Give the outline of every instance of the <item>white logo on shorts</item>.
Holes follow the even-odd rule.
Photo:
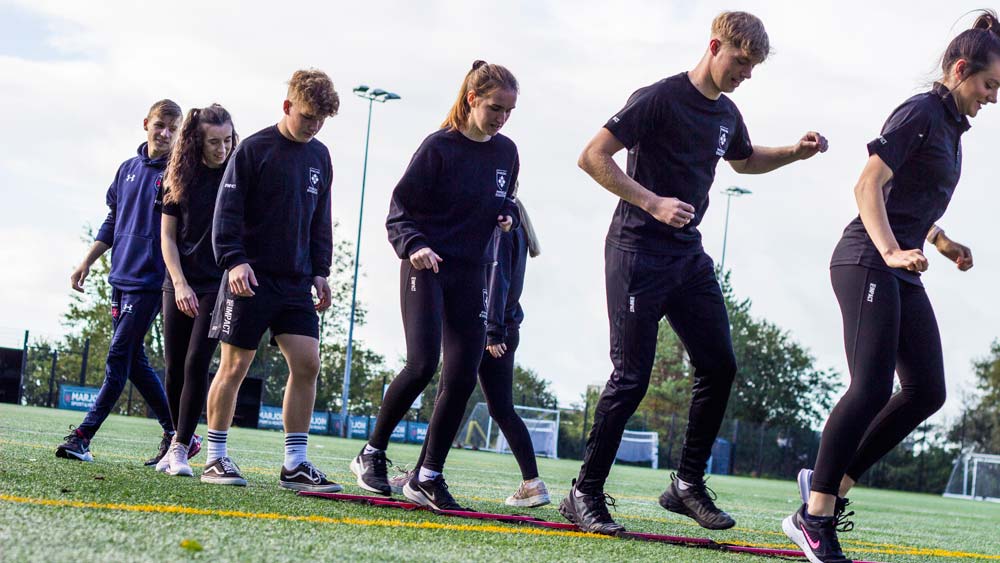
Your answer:
[[[227,298],[225,301],[224,315],[223,316],[222,330],[226,335],[231,333],[232,318],[233,316],[234,300],[231,298]]]
[[[416,277],[414,276],[410,278],[410,291],[412,292],[416,292]]]
[[[629,311],[633,313],[635,312],[635,305],[636,301],[635,296],[629,296]]]

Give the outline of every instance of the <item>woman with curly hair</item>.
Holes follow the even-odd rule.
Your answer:
[[[223,270],[217,265],[212,248],[211,230],[216,198],[227,161],[238,141],[230,113],[220,105],[213,104],[207,108],[189,110],[168,165],[161,228],[161,247],[167,271],[163,286],[164,347],[166,372],[165,383],[171,414],[176,432],[167,452],[156,468],[171,475],[194,476],[188,460],[200,450],[200,439],[194,432],[206,401],[209,366],[219,341],[208,336],[211,318]]]

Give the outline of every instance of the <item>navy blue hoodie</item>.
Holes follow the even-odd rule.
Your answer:
[[[160,243],[162,181],[168,158],[168,154],[154,160],[147,157],[147,143],[143,142],[138,148],[137,155],[122,163],[106,195],[106,201],[110,210],[95,239],[112,247],[109,281],[113,287],[123,291],[159,291],[166,273]]]
[[[505,343],[510,328],[518,329],[524,318],[524,313],[519,302],[523,287],[528,251],[527,237],[523,229],[519,227],[505,233],[496,228],[497,244],[496,261],[492,269],[489,293],[489,307],[487,327],[487,344],[492,345]]]

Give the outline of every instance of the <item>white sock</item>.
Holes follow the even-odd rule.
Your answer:
[[[692,485],[692,484],[685,481],[679,478],[676,479],[677,486],[680,491],[684,491],[689,489]]]
[[[441,474],[441,472],[435,471],[430,470],[422,466],[419,471],[419,475],[418,480],[422,482],[428,481],[432,480]]]
[[[285,469],[290,471],[296,467],[307,459],[307,447],[308,433],[285,433],[285,450],[284,465]]]
[[[363,453],[365,455],[369,455],[378,452],[386,451],[376,448],[375,448],[369,444],[366,444]]]
[[[227,456],[227,445],[228,431],[224,431],[208,429],[206,436],[207,448],[206,465],[209,465],[216,460]]]

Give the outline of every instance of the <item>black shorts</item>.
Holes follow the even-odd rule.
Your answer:
[[[270,329],[272,337],[282,334],[293,334],[319,338],[319,318],[315,310],[309,278],[279,278],[256,275],[259,285],[253,289],[256,294],[250,297],[233,296],[228,285],[228,274],[223,276],[208,336],[243,349],[256,350],[265,331]]]

